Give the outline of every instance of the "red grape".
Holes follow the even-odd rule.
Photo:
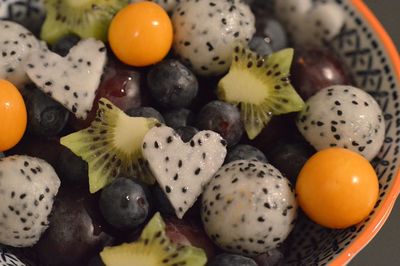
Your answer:
[[[302,97],[305,101],[306,100],[320,90],[328,86],[335,85],[352,85],[351,79],[348,73],[349,73],[345,68],[343,63],[330,51],[315,49],[309,49],[307,50],[296,50],[291,72],[291,80],[294,87]]]
[[[209,259],[215,255],[215,249],[213,244],[204,231],[201,226],[192,221],[188,219],[184,220],[180,220],[175,218],[170,217],[165,219],[166,225],[166,231],[167,235],[171,240],[174,243],[182,245],[191,245],[196,247],[201,248],[205,251]]]
[[[103,97],[108,99],[123,111],[129,110],[128,109],[140,107],[142,103],[141,90],[140,92],[141,84],[141,73],[135,69],[118,62],[114,60],[110,60],[107,65],[95,98],[93,107],[86,120],[85,121],[79,120],[71,116],[70,122],[75,129],[80,129],[88,127],[95,116],[98,107],[97,103],[99,99]]]

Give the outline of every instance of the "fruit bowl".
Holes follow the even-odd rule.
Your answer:
[[[400,85],[400,62],[397,50],[390,38],[375,16],[361,0],[333,0],[328,2],[337,2],[345,13],[346,21],[339,34],[324,42],[324,45],[335,51],[348,66],[357,86],[364,89],[373,95],[383,110],[386,126],[386,138],[378,156],[373,163],[379,178],[379,185],[380,191],[378,200],[372,212],[360,224],[344,230],[331,230],[320,227],[307,219],[301,213],[299,221],[292,234],[287,248],[286,265],[345,265],[376,235],[387,219],[400,192],[400,175],[398,171],[400,142],[400,100],[398,96]]]
[[[28,113],[28,134],[10,151],[0,146],[5,155],[27,154],[48,160],[54,169],[27,156],[21,157],[23,169],[15,157],[0,159],[0,178],[15,169],[23,182],[33,182],[27,172],[48,177],[53,186],[44,186],[31,192],[34,206],[45,206],[40,226],[44,230],[51,224],[44,235],[27,233],[35,228],[26,226],[28,219],[39,219],[28,209],[26,215],[33,218],[16,217],[21,224],[8,219],[17,229],[7,228],[6,245],[27,247],[38,241],[32,248],[15,250],[22,259],[31,259],[39,265],[87,265],[89,260],[103,260],[104,264],[120,266],[122,261],[134,261],[140,265],[157,259],[172,265],[204,266],[208,253],[209,265],[230,265],[236,254],[219,254],[223,250],[254,258],[253,265],[264,266],[276,258],[280,265],[345,265],[374,237],[386,221],[400,192],[399,152],[400,148],[400,62],[397,50],[378,21],[361,0],[275,0],[275,8],[269,6],[274,0],[243,0],[211,2],[171,0],[180,3],[170,15],[157,4],[137,0],[108,17],[111,26],[100,32],[107,33],[108,50],[103,42],[83,36],[67,36],[56,42],[57,36],[46,36],[48,30],[42,30],[42,38],[52,49],[40,49],[39,41],[19,25],[5,21],[0,41],[6,47],[15,45],[32,48],[24,62],[14,51],[1,53],[2,57],[17,58],[21,68],[5,68],[7,73],[22,71],[16,80],[27,103],[26,112],[16,111],[12,115]],[[165,41],[167,45],[150,59],[145,51],[134,55],[119,54],[119,41],[124,39],[127,30],[146,20],[153,26],[141,28],[129,46],[157,51],[146,44]],[[42,106],[59,104],[65,106],[58,114],[61,125],[54,125],[54,131],[42,129],[42,120],[31,114],[44,113]],[[298,172],[314,151],[307,141],[319,151],[323,145],[355,150],[366,158],[344,149],[329,149],[328,156]],[[372,175],[373,185],[361,191],[347,189],[369,173],[356,173],[364,166],[345,156],[358,156]],[[303,195],[311,196],[306,203],[326,203],[321,197],[329,194],[320,187],[335,191],[333,209],[317,204],[318,220],[302,202]],[[329,85],[311,84],[322,75],[336,85],[350,84],[359,88],[337,86],[304,103],[310,94]],[[28,198],[26,191],[17,191],[10,180],[11,201],[19,204]],[[350,223],[334,221],[361,211],[363,215]],[[301,186],[306,175],[332,181],[333,185],[320,184],[316,178]],[[166,28],[164,37],[153,30],[161,17]],[[229,36],[220,36],[222,31],[210,31],[217,23],[222,23],[222,30],[229,29]],[[267,180],[269,185],[246,179],[247,188],[237,176]],[[51,19],[51,7],[47,5],[45,25],[57,26]],[[313,61],[326,63],[312,66],[302,56],[311,51]],[[299,177],[296,185],[297,203],[293,187],[284,177]],[[14,35],[24,39],[29,36],[35,44],[8,40]],[[44,197],[60,186],[58,174],[63,183],[58,197]],[[6,202],[3,207],[19,217],[20,211]],[[153,14],[149,10],[157,10],[158,18],[135,16],[131,14]],[[13,258],[14,251],[0,248],[0,266],[3,253]],[[307,215],[320,224],[333,228],[345,228],[364,219],[359,223],[346,229],[327,229],[310,220]],[[148,251],[163,250],[181,262],[168,260],[168,255]],[[290,83],[287,77],[294,52],[295,56]],[[334,216],[324,214],[335,208],[345,210]],[[58,1],[77,9],[75,0]],[[350,182],[340,184],[336,177],[348,176]],[[51,150],[42,154],[41,138]],[[339,162],[327,170],[317,166],[330,165],[330,160]],[[160,63],[172,44],[175,51]],[[280,29],[280,38],[265,30]],[[219,14],[231,14],[226,19],[213,15],[214,9]],[[355,198],[368,193],[373,200]],[[220,264],[218,259],[227,255],[228,262]],[[295,49],[285,49],[290,38]],[[7,83],[0,88],[19,90]],[[213,42],[214,37],[221,38],[223,46]],[[132,254],[120,251],[134,246]],[[206,22],[206,30],[197,26],[199,22]],[[291,112],[300,112],[298,116],[291,114],[269,118]],[[243,154],[249,159],[235,163]],[[144,226],[153,211],[158,213]],[[347,190],[334,190],[337,183]],[[270,118],[269,130],[262,130]],[[285,144],[297,151],[285,151]],[[358,202],[369,206],[365,212]],[[128,210],[128,201],[137,211]],[[166,5],[170,1],[152,0]],[[319,110],[330,111],[314,116]],[[288,174],[284,166],[293,167]],[[306,212],[299,210],[297,219],[297,204]],[[217,88],[218,93],[204,88]],[[313,187],[305,192],[300,187]],[[122,28],[123,35],[114,36]],[[183,220],[169,219],[174,215]],[[118,244],[136,240],[133,244]],[[0,187],[0,194],[8,194]],[[241,1],[251,3],[251,8]],[[312,110],[315,102],[318,110]]]

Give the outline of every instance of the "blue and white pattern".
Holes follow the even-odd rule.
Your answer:
[[[0,251],[0,266],[25,266],[27,265],[22,262],[14,255],[13,254],[2,251]]]
[[[378,200],[371,213],[359,224],[343,230],[332,230],[321,227],[312,222],[301,213],[293,233],[287,243],[284,265],[314,265],[318,266],[327,265],[346,249],[370,224],[375,219],[380,219],[376,216],[385,201],[391,201],[387,196],[393,186],[398,169],[400,148],[400,104],[399,91],[400,85],[395,76],[393,65],[387,52],[369,24],[347,0],[315,0],[312,2],[325,3],[337,3],[345,14],[345,21],[339,32],[334,36],[324,41],[324,45],[334,51],[350,69],[356,86],[365,90],[373,96],[382,109],[386,126],[386,131],[384,143],[377,157],[372,161],[378,176],[380,193]]]
[[[44,11],[43,4],[41,0],[0,0],[0,19],[4,19],[8,20],[19,21],[29,18],[35,18],[44,16]]]

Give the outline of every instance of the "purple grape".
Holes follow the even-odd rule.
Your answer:
[[[305,101],[306,100],[320,90],[331,85],[351,85],[352,81],[344,66],[336,56],[330,51],[318,49],[309,49],[307,50],[296,50],[294,59],[291,70],[291,80],[294,87],[302,97]]]

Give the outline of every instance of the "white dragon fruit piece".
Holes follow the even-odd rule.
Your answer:
[[[25,72],[24,65],[26,59],[30,53],[40,49],[40,44],[36,37],[32,33],[22,26],[14,22],[8,21],[0,21],[0,79],[6,79],[20,89],[22,89],[25,84],[29,82],[29,79]]]
[[[312,0],[276,0],[275,3],[275,13],[276,15],[282,22],[287,23],[291,23],[292,19],[301,16],[303,16],[313,7]]]
[[[0,243],[15,247],[26,247],[34,245],[40,238],[49,225],[48,217],[52,209],[54,198],[58,191],[60,184],[60,180],[52,167],[46,162],[40,159],[27,156],[13,156],[0,159],[0,193],[1,197],[0,206],[1,219],[0,228]]]
[[[208,1],[186,0],[180,3],[175,9],[172,16],[172,21],[175,29],[174,38],[174,49],[176,53],[182,60],[186,64],[199,74],[204,75],[212,75],[224,73],[228,70],[231,64],[231,59],[234,47],[239,42],[248,43],[255,32],[255,18],[248,5],[238,0],[222,0]]]
[[[326,3],[322,4],[318,4],[309,11],[304,18],[301,28],[299,32],[297,32],[297,37],[300,33],[309,38],[302,37],[303,39],[301,42],[304,44],[317,44],[322,40],[328,40],[332,38],[339,33],[341,29],[345,22],[345,15],[343,11],[340,6],[335,3]],[[298,37],[298,42],[300,42]]]
[[[262,254],[280,245],[287,237],[293,228],[297,215],[297,205],[293,188],[288,180],[275,168],[271,164],[248,160],[237,160],[225,165],[217,172],[204,191],[202,198],[201,216],[205,230],[210,238],[220,247],[226,251],[251,256]]]
[[[305,138],[315,149],[320,150],[331,147],[340,147],[349,149],[359,153],[367,159],[372,160],[378,153],[383,143],[385,135],[385,125],[382,112],[378,104],[371,95],[360,89],[351,86],[335,85],[322,90],[307,100],[305,109],[298,116],[296,123],[299,130]]]
[[[298,45],[311,45],[320,44],[321,41],[328,40],[332,38],[339,33],[345,22],[345,15],[340,6],[333,2],[313,4],[311,0],[277,0],[275,6],[275,11],[278,17],[286,27],[294,42]]]
[[[74,46],[66,57],[62,57],[46,48],[31,54],[27,60],[26,65],[26,71],[31,80],[37,85],[37,87],[60,103],[69,110],[74,113],[76,117],[84,120],[92,108],[95,97],[107,59],[106,49],[103,42],[93,39],[84,39]]]
[[[185,143],[181,140],[180,136],[171,128],[166,126],[162,126],[151,129],[144,138],[142,150],[144,158],[148,161],[151,170],[159,185],[166,195],[175,210],[177,217],[182,218],[185,213],[195,202],[202,192],[204,187],[223,163],[226,155],[226,141],[218,134],[212,131],[201,131],[194,136],[189,142]]]
[[[27,266],[23,262],[14,255],[6,251],[1,250],[0,253],[0,266]]]

